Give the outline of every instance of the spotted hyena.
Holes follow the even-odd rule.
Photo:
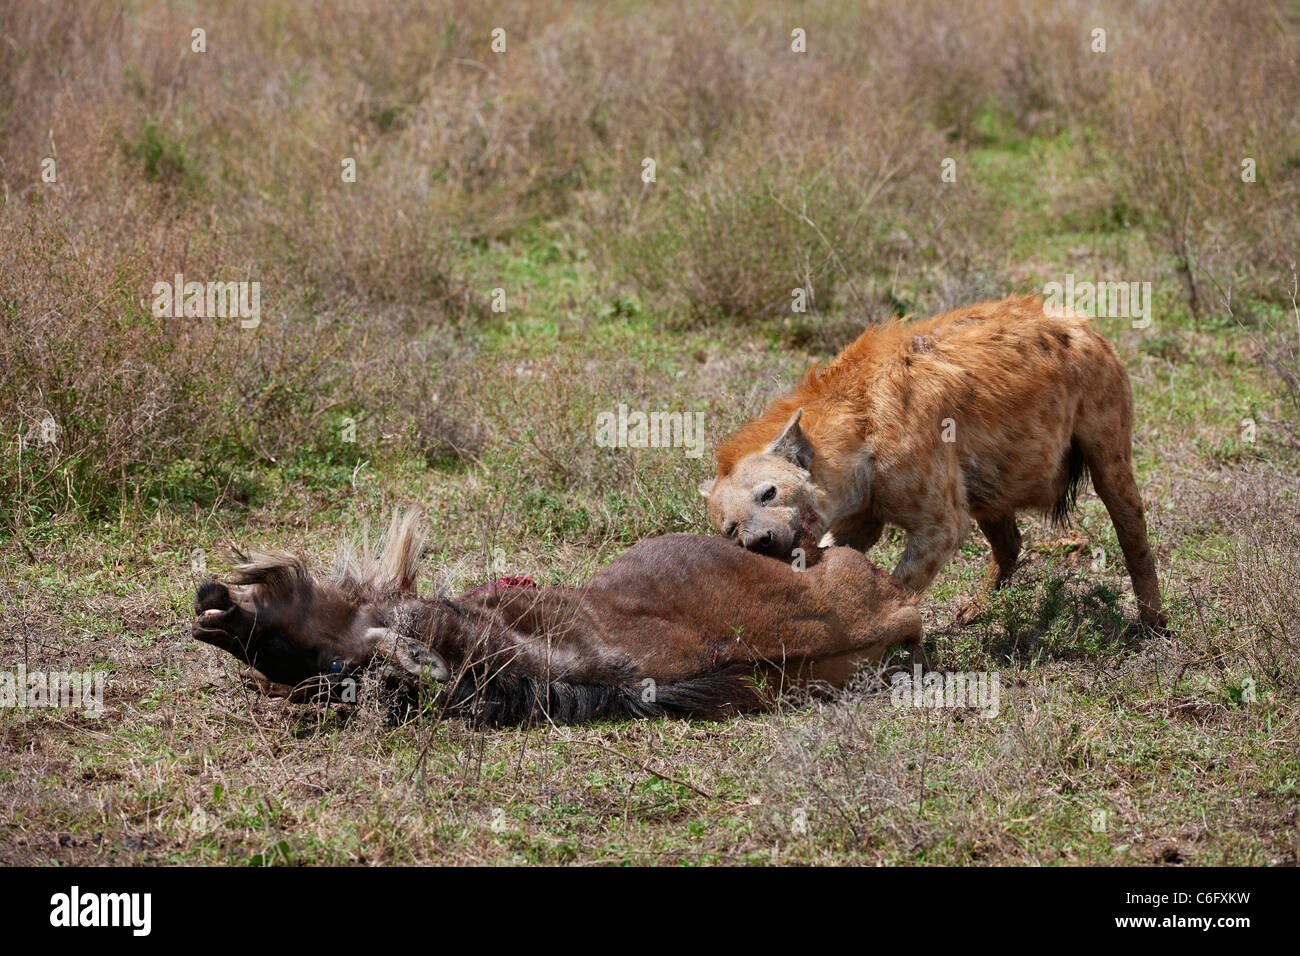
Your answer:
[[[906,531],[906,546],[893,574],[909,591],[924,591],[959,546],[973,516],[993,547],[985,589],[1001,586],[1012,572],[1022,544],[1014,514],[1023,508],[1047,511],[1059,522],[1066,521],[1080,484],[1089,474],[1113,521],[1134,588],[1143,624],[1164,625],[1157,576],[1131,460],[1132,399],[1129,379],[1113,347],[1082,317],[1045,315],[1041,299],[1026,297],[983,303],[913,323],[899,320],[869,329],[828,364],[811,370],[797,390],[777,400],[717,450],[717,478],[702,486],[712,524],[746,548],[787,557],[802,534],[829,532],[835,542],[866,550],[878,540],[886,522]],[[962,620],[973,618],[982,603],[976,600],[962,609]]]

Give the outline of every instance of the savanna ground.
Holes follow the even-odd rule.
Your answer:
[[[0,10],[0,668],[108,671],[106,713],[0,709],[0,863],[1082,863],[1295,864],[1300,847],[1299,379],[1295,262],[1300,241],[1300,6],[1249,2],[1103,2],[632,3],[92,2],[18,0]],[[1067,533],[1025,518],[1026,565],[978,626],[956,628],[953,614],[980,578],[987,545],[975,532],[924,602],[931,667],[1000,673],[1000,713],[896,709],[878,684],[832,700],[720,723],[674,721],[483,731],[455,722],[388,722],[370,702],[327,709],[258,696],[230,658],[188,637],[196,574],[228,566],[229,544],[300,549],[319,562],[402,504],[419,503],[432,525],[424,589],[459,589],[504,572],[575,585],[643,536],[706,529],[697,487],[718,441],[869,322],[1042,287],[1066,276],[1152,283],[1151,326],[1098,318],[1131,370],[1137,414],[1135,458],[1171,621],[1168,635],[1142,637],[1111,524],[1090,492]],[[596,447],[594,417],[618,406],[705,413],[707,452]],[[262,321],[152,317],[150,289],[180,271],[195,280],[260,280]],[[793,287],[813,290],[809,312],[791,311]],[[874,557],[889,567],[900,545],[888,537]],[[791,52],[793,29],[806,30],[807,53]]]

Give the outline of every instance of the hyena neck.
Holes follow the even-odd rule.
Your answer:
[[[815,461],[812,479],[817,509],[823,520],[821,531],[829,531],[842,516],[860,512],[869,505],[874,456],[870,445],[865,445],[857,454],[847,457],[841,467],[817,469]]]

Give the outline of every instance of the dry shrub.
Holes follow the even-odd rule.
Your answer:
[[[665,191],[641,223],[626,232],[610,259],[621,272],[632,275],[658,305],[697,322],[723,318],[770,327],[782,317],[798,342],[810,338],[807,320],[794,313],[795,290],[805,290],[809,313],[843,315],[822,345],[842,344],[865,324],[900,312],[940,309],[1005,292],[995,251],[974,240],[995,216],[986,191],[965,181],[945,185],[939,180],[940,162],[946,153],[933,133],[901,119],[864,131],[857,146],[817,142],[800,156],[747,147],[724,169]]]
[[[826,4],[823,32],[836,57],[846,62],[864,64],[873,76],[904,79],[910,107],[942,133],[964,144],[982,141],[981,116],[989,109],[1006,113],[1026,132],[1051,133],[1076,123],[1081,111],[1104,92],[1104,74],[1098,59],[1088,56],[1089,31],[1107,20],[1095,3],[1042,0],[980,0],[958,6],[939,0],[917,0],[905,3],[875,0],[860,10]]]
[[[1065,126],[1105,77],[1082,57],[1087,36],[1072,17],[1040,4],[982,4],[974,12],[937,15],[932,5],[873,4],[865,16],[817,6],[796,21],[808,30],[810,53],[791,54],[787,24],[759,12],[739,32],[714,17],[692,17],[692,25],[722,53],[694,67],[717,87],[728,87],[742,74],[753,88],[704,148],[679,141],[675,152],[659,159],[656,184],[583,194],[582,218],[611,278],[631,275],[659,308],[697,322],[720,317],[770,325],[781,318],[796,340],[838,345],[861,323],[903,311],[935,309],[1005,292],[1004,248],[987,240],[1006,218],[1005,211],[966,159],[963,143],[980,139],[975,120],[991,107],[1011,112],[1026,129],[1043,126],[1046,113]],[[854,320],[831,330],[791,314],[792,289],[812,288],[817,313],[848,311]],[[941,182],[941,161],[958,157],[958,183]],[[1021,65],[1008,72],[1005,57],[1009,43]]]
[[[799,721],[789,720],[775,734],[771,754],[757,783],[765,805],[773,809],[768,822],[774,839],[813,840],[856,849],[923,846],[935,840],[936,830],[913,809],[918,796],[918,763],[923,751],[911,726],[901,730],[888,704],[887,692],[868,695],[864,686],[844,695],[840,702],[817,705],[814,713]]]
[[[1018,857],[1025,851],[997,821],[1025,804],[1058,813],[1064,801],[1054,791],[1062,774],[1077,772],[1078,711],[1061,689],[1043,683],[1015,687],[1005,673],[1000,674],[998,717],[990,719],[977,709],[895,707],[888,686],[866,673],[855,687],[780,726],[756,782],[764,807],[771,809],[768,831],[773,840],[808,843],[812,848],[838,856],[843,851],[867,851],[885,858],[920,856],[936,863],[1002,853]]]
[[[453,370],[473,351],[430,334],[475,314],[477,305],[453,270],[442,204],[449,189],[420,171],[410,141],[372,136],[377,121],[364,104],[402,94],[400,79],[372,61],[343,56],[342,28],[356,13],[336,7],[312,40],[286,44],[267,22],[290,8],[235,7],[205,19],[209,53],[188,51],[192,17],[170,6],[130,14],[111,4],[52,5],[0,14],[5,43],[2,77],[27,107],[0,115],[5,204],[0,211],[0,244],[7,266],[0,278],[5,367],[0,372],[0,414],[6,422],[1,483],[6,501],[20,492],[33,516],[71,509],[102,513],[126,495],[224,494],[241,466],[305,457],[345,463],[380,444],[432,459],[473,455],[480,437],[459,399]],[[262,325],[252,332],[227,319],[156,319],[148,309],[153,284],[178,274],[200,281],[255,280],[262,285]],[[370,40],[390,43],[408,67],[425,57],[428,37],[408,29],[420,10],[407,6],[404,20],[376,6]],[[57,444],[39,444],[38,426],[48,416],[60,430]],[[345,155],[358,159],[357,183],[342,182],[340,162]],[[39,158],[56,159],[57,182],[41,182]],[[344,442],[339,429],[349,417],[357,423],[356,442]]]
[[[1213,306],[1212,283],[1236,288],[1240,294],[1282,300],[1283,284],[1277,280],[1295,259],[1294,212],[1300,200],[1300,121],[1292,105],[1300,91],[1300,41],[1275,7],[1242,0],[1207,0],[1191,10],[1162,3],[1126,11],[1110,70],[1110,94],[1095,113],[1097,137],[1118,168],[1119,191],[1127,203],[1144,214],[1162,251],[1173,259],[1193,315],[1206,315]],[[1243,162],[1253,159],[1255,182],[1243,182]]]
[[[69,426],[82,471],[58,473],[59,497],[104,502],[137,479],[192,460],[281,462],[301,448],[344,463],[359,452],[331,438],[344,416],[369,424],[357,437],[431,459],[479,454],[486,439],[454,378],[471,354],[484,291],[473,278],[476,250],[495,238],[534,237],[553,222],[582,240],[613,285],[633,280],[661,313],[694,321],[741,318],[832,349],[868,321],[899,311],[924,312],[1005,291],[1007,203],[975,173],[991,115],[1026,132],[1073,130],[1122,175],[1112,197],[1144,212],[1182,268],[1194,306],[1204,305],[1203,274],[1246,297],[1279,293],[1265,282],[1294,251],[1296,35],[1268,6],[1228,0],[1182,5],[983,0],[961,10],[935,1],[807,4],[794,15],[746,2],[589,7],[556,0],[537,2],[234,2],[203,12],[208,52],[191,53],[192,8],[150,1],[130,7],[94,0],[0,7],[0,240],[13,254],[2,289],[15,369],[0,380],[0,411],[10,443],[44,404]],[[132,303],[178,271],[195,280],[260,280],[268,317],[256,334],[152,322]],[[1109,28],[1109,53],[1088,53],[1089,31],[1100,22]],[[789,313],[793,288],[812,288],[812,313]],[[1237,164],[1248,154],[1258,161],[1258,183],[1241,184]],[[18,452],[7,445],[4,488],[16,489]],[[958,159],[958,183],[940,183],[940,161]],[[808,53],[790,51],[792,27],[807,29]],[[58,182],[40,182],[41,158],[57,160]],[[493,27],[507,28],[507,53],[490,51]],[[657,160],[658,183],[640,181],[643,158]],[[342,160],[356,159],[357,182],[342,181]],[[63,350],[48,363],[34,341]]]
[[[688,149],[658,165],[657,182],[633,193],[592,203],[588,220],[611,268],[632,276],[661,305],[697,321],[722,317],[757,323],[791,315],[793,289],[811,290],[810,307],[823,310],[850,302],[861,317],[872,297],[860,287],[879,268],[891,231],[904,225],[895,212],[908,196],[917,196],[937,183],[943,141],[911,111],[898,109],[900,84],[887,76],[860,78],[854,69],[804,59],[759,33],[746,60],[763,107],[760,118],[733,120],[728,137],[718,137],[705,164]],[[708,66],[720,72],[743,58],[734,54]]]
[[[6,424],[3,442],[5,466],[0,481],[5,500],[24,500],[46,513],[93,499],[102,505],[124,471],[153,470],[191,450],[195,439],[209,430],[214,411],[207,404],[207,385],[220,374],[219,366],[209,360],[205,330],[192,320],[157,319],[140,303],[137,276],[148,270],[137,252],[108,253],[93,230],[75,230],[32,214],[20,219],[12,213],[0,223],[0,253],[7,265],[0,277],[0,402]],[[42,437],[42,422],[51,421],[53,430]]]
[[[323,460],[349,459],[383,443],[431,458],[472,456],[481,441],[454,372],[469,359],[467,349],[440,341],[402,340],[403,329],[424,330],[427,324],[394,309],[362,324],[341,318],[289,319],[274,298],[264,299],[262,324],[254,330],[241,329],[238,320],[155,317],[149,308],[151,283],[167,273],[147,248],[114,249],[95,231],[33,213],[0,220],[0,254],[9,265],[0,276],[0,406],[5,422],[0,492],[38,517],[69,510],[105,512],[132,486],[137,494],[215,495],[225,491],[240,466],[256,461],[274,464],[310,453]],[[345,417],[357,422],[356,443],[345,442],[338,429]],[[42,422],[54,422],[53,442],[42,436]],[[24,514],[6,509],[6,518],[23,524]]]
[[[1293,696],[1300,688],[1300,521],[1300,494],[1293,479],[1266,468],[1236,468],[1228,479],[1197,496],[1196,510],[1208,524],[1207,531],[1230,536],[1237,542],[1227,558],[1208,567],[1200,581],[1188,581],[1194,623],[1175,655],[1183,666],[1218,671],[1238,680],[1249,675],[1256,684]]]
[[[492,467],[495,484],[508,495],[512,540],[542,535],[572,543],[601,544],[611,541],[629,543],[658,534],[690,530],[698,525],[701,499],[695,490],[706,466],[704,455],[716,439],[714,411],[705,399],[639,364],[565,356],[482,367],[469,387],[494,446],[484,458]],[[631,411],[704,412],[706,425],[701,457],[691,458],[682,447],[607,447],[597,444],[596,425],[600,413],[616,413],[621,402]]]
[[[1250,597],[1236,602],[1233,608],[1238,616],[1231,631],[1242,639],[1241,650],[1251,672],[1291,698],[1300,691],[1300,582],[1297,578],[1300,550],[1300,535],[1297,531],[1294,506],[1289,521],[1254,526],[1231,571],[1233,589],[1236,594]]]

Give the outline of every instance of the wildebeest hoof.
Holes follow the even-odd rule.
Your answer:
[[[245,687],[269,697],[278,698],[288,697],[292,692],[293,688],[286,684],[277,683],[272,681],[259,671],[251,667],[241,668],[240,675]]]

